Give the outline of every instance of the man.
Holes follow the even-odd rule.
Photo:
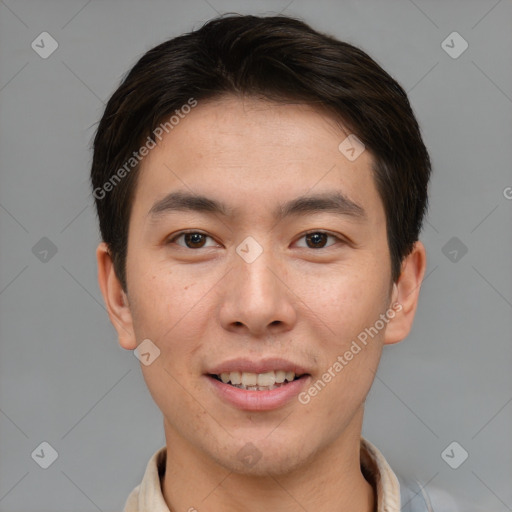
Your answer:
[[[352,512],[429,510],[425,491],[399,481],[377,448],[361,436],[365,400],[373,381],[384,345],[402,341],[411,329],[426,265],[425,250],[418,237],[426,207],[430,160],[404,90],[363,51],[315,31],[298,20],[282,17],[229,16],[213,20],[197,31],[172,39],[146,52],[109,100],[95,136],[91,177],[103,242],[97,248],[100,287],[121,346],[136,351],[147,386],[163,414],[166,445],[150,459],[142,482],[128,497],[124,511],[279,511]]]

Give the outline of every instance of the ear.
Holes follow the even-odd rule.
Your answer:
[[[106,243],[102,242],[97,247],[96,254],[98,269],[98,281],[106,306],[109,317],[117,332],[120,346],[128,350],[133,350],[137,347],[135,334],[134,333],[132,316],[128,301],[128,297],[122,288],[121,284],[115,273],[112,259]]]
[[[395,311],[395,315],[389,322],[386,328],[384,339],[384,344],[391,344],[396,343],[404,339],[409,333],[411,329],[417,306],[421,284],[426,270],[426,252],[425,248],[421,242],[417,241],[414,245],[411,253],[406,257],[402,263],[401,273],[397,282],[393,284],[393,288],[390,309]]]

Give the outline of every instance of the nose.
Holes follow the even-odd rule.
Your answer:
[[[259,337],[273,335],[291,330],[296,322],[297,315],[295,305],[297,300],[286,278],[287,273],[280,262],[268,251],[264,251],[255,261],[248,263],[235,254],[232,268],[226,277],[222,290],[220,314],[220,320],[223,328],[231,332]]]

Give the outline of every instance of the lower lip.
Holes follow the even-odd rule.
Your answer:
[[[304,376],[291,382],[272,390],[262,391],[244,390],[225,383],[207,375],[206,377],[221,398],[239,409],[253,411],[264,411],[276,409],[284,405],[298,395],[310,379],[309,375]]]

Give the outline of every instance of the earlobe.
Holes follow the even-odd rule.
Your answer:
[[[103,296],[109,317],[117,332],[120,346],[128,350],[133,350],[137,347],[136,339],[133,328],[133,321],[128,299],[115,272],[111,256],[106,243],[102,242],[98,245],[96,252],[98,271],[98,283]]]
[[[417,241],[414,245],[410,254],[406,257],[402,263],[401,273],[397,282],[393,284],[392,296],[390,307],[396,310],[396,315],[389,323],[386,329],[384,340],[384,344],[391,344],[396,343],[402,340],[408,335],[411,330],[417,306],[421,284],[425,273],[426,265],[426,253],[425,248],[421,242]],[[393,307],[396,303],[397,307]]]

